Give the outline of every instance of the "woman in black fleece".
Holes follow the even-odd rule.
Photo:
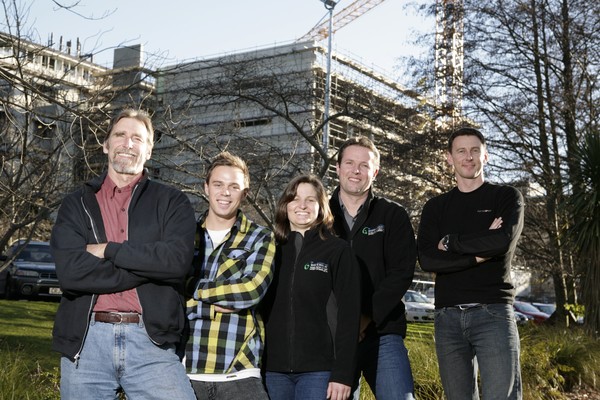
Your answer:
[[[266,385],[271,400],[318,399],[346,400],[349,396],[353,379],[358,338],[360,311],[360,291],[359,268],[348,242],[334,236],[331,229],[333,220],[324,186],[316,176],[302,175],[293,179],[288,185],[278,203],[275,222],[275,235],[278,241],[275,264],[275,277],[263,302],[266,325],[266,346],[263,360],[266,373]]]

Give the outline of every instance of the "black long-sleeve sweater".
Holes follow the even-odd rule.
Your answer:
[[[510,274],[511,262],[523,225],[524,208],[522,195],[518,190],[510,186],[486,183],[472,192],[464,193],[455,188],[448,192],[429,200],[423,210],[419,227],[417,240],[420,264],[423,270],[436,273],[435,300],[437,308],[473,303],[491,304],[496,303],[512,303],[514,298],[514,289]],[[449,235],[448,251],[438,250],[438,244],[445,235]],[[493,220],[498,217],[502,217],[502,225],[500,229],[489,230]],[[481,263],[477,263],[476,256],[490,259]]]

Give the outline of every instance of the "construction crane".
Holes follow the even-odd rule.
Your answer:
[[[332,27],[332,34],[343,27],[381,3],[386,0],[357,0],[352,3],[333,16]],[[325,21],[318,24],[303,36],[297,40],[299,42],[311,40],[321,40],[326,39],[329,35],[329,21]],[[337,2],[329,0],[324,1],[326,7],[334,7]]]
[[[306,34],[297,41],[299,42],[313,40],[319,40],[328,39],[328,48],[326,72],[324,111],[324,120],[322,140],[323,150],[324,154],[328,154],[329,148],[329,116],[331,89],[332,37],[333,33],[373,8],[385,0],[357,0],[352,3],[334,16],[332,12],[339,1],[333,0],[321,0],[328,11],[329,17],[327,21],[318,24],[314,27]],[[322,160],[325,164],[326,157]]]
[[[442,131],[454,128],[460,123],[462,116],[464,42],[463,23],[464,13],[463,0],[436,0],[435,53],[435,81],[436,130]],[[320,40],[328,38],[329,32],[334,33],[346,25],[383,2],[385,0],[356,0],[341,11],[334,15],[330,21],[325,21],[318,24],[297,41]],[[337,2],[330,0],[322,0],[327,9],[331,11]]]
[[[435,127],[437,131],[442,132],[456,128],[462,118],[462,108],[464,60],[464,38],[463,27],[464,9],[462,0],[436,0],[435,65],[435,93],[436,115]]]

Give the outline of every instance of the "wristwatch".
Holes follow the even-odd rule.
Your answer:
[[[445,251],[448,251],[449,249],[449,235],[445,235],[442,239],[441,243],[444,248]]]

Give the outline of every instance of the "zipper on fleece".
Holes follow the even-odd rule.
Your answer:
[[[86,328],[82,339],[81,344],[77,352],[74,357],[75,365],[76,370],[78,367],[79,361],[81,354],[89,329],[91,315],[93,311],[93,305],[95,304],[95,300],[97,296],[95,293],[92,297],[88,311]]]
[[[81,354],[89,329],[90,322],[91,316],[97,295],[93,294],[88,310],[86,328],[82,339],[81,344],[77,352],[74,357],[75,364],[75,368],[78,368],[78,365]],[[83,196],[80,199],[83,209],[89,220],[91,224],[93,234],[97,244],[100,242],[97,228],[94,220],[91,214],[85,204]]]
[[[295,357],[293,344],[295,340],[295,336],[294,303],[294,295],[293,297],[298,260],[304,246],[305,241],[304,235],[297,233],[295,233],[301,235],[302,239],[299,252],[294,245],[295,257],[292,272],[292,278],[290,282],[290,288],[288,293],[290,300],[290,332],[288,344],[288,348],[290,349],[289,358],[290,368],[290,372],[294,372],[293,368]]]

